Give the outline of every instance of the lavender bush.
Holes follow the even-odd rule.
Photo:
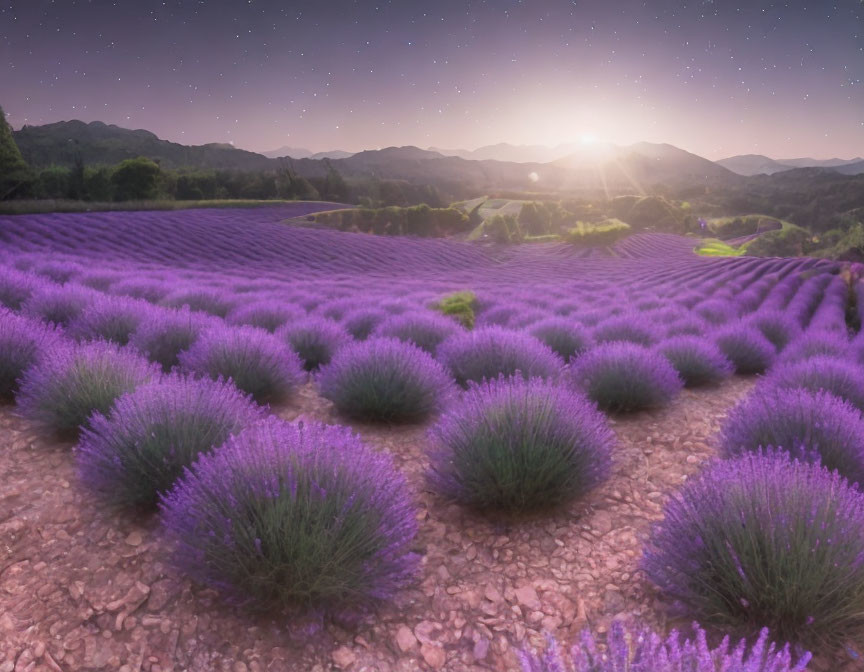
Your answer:
[[[198,455],[222,444],[232,435],[262,418],[263,410],[233,386],[223,382],[172,375],[158,382],[140,386],[117,400],[107,415],[95,414],[82,432],[77,454],[80,473],[85,484],[108,501],[123,506],[155,508],[160,493],[167,492]]]
[[[687,387],[694,387],[708,385],[716,385],[732,375],[734,371],[734,366],[723,354],[716,345],[700,337],[694,336],[677,336],[663,341],[657,346],[657,350],[671,363]]]
[[[178,290],[162,300],[163,305],[174,308],[181,308],[185,306],[194,311],[204,312],[224,319],[235,305],[235,301],[223,292],[202,289]]]
[[[777,368],[766,379],[766,383],[782,388],[794,389],[798,388],[813,391],[824,390],[849,402],[860,410],[864,410],[864,369],[843,359],[824,356],[815,356],[809,359]]]
[[[778,361],[785,364],[797,362],[821,355],[838,358],[842,358],[850,352],[850,345],[848,340],[845,336],[833,332],[821,331],[812,332],[808,331],[787,345]]]
[[[864,496],[835,472],[831,473],[819,465],[791,459],[787,453],[759,453],[713,463],[698,477],[687,481],[680,492],[667,503],[664,520],[655,526],[643,555],[643,568],[649,578],[693,618],[736,627],[757,628],[764,625],[783,639],[807,644],[826,641],[841,642],[864,628]]]
[[[800,325],[789,315],[779,310],[767,310],[754,313],[747,321],[760,330],[765,337],[774,345],[778,352],[783,350],[801,331]]]
[[[320,371],[318,383],[322,395],[333,402],[336,410],[348,417],[379,422],[413,422],[420,421],[441,410],[451,393],[452,384],[444,369],[429,354],[414,346],[394,339],[373,338],[366,341],[351,344],[341,349],[329,364]]]
[[[496,509],[511,512],[531,511],[555,506],[580,497],[608,477],[614,436],[602,414],[585,398],[563,387],[538,379],[503,378],[471,387],[430,432],[435,446],[430,455],[429,483],[448,498],[478,509]]]
[[[572,372],[572,379],[577,388],[582,390],[603,410],[617,412],[631,412],[665,405],[675,397],[683,386],[683,382],[666,358],[650,349],[636,344],[624,342],[612,342],[599,345],[590,350],[577,360]]]
[[[18,390],[19,380],[24,372],[39,361],[47,353],[61,345],[61,337],[58,331],[46,324],[12,313],[6,309],[0,307],[0,403],[10,403]]]
[[[258,403],[277,403],[285,400],[303,380],[303,369],[298,355],[278,338],[260,329],[245,326],[241,327],[216,327],[204,330],[190,348],[180,353],[178,357],[181,369],[215,379],[231,379],[240,390],[251,395]]]
[[[369,449],[346,428],[312,423],[289,424],[271,417],[231,438],[220,450],[203,454],[162,503],[163,522],[176,546],[175,562],[194,578],[225,593],[235,601],[263,608],[290,604],[339,609],[362,606],[388,598],[413,577],[417,562],[410,549],[417,527],[414,510],[406,483],[387,455]]]
[[[576,358],[591,346],[591,338],[589,332],[573,321],[565,318],[553,317],[536,322],[528,329],[529,333],[543,343],[566,362]]]
[[[76,437],[80,427],[87,426],[88,419],[93,412],[106,413],[118,397],[151,380],[158,380],[160,372],[157,367],[135,352],[104,341],[94,341],[79,345],[62,344],[52,348],[23,374],[17,399],[21,414],[64,438]]]
[[[860,411],[841,399],[826,392],[801,389],[780,389],[768,387],[761,388],[730,411],[721,430],[720,444],[726,454],[732,456],[762,448],[781,448],[802,459],[819,461],[829,469],[838,471],[853,482],[864,484],[864,423]]]
[[[144,301],[122,297],[104,296],[89,304],[69,325],[69,334],[80,340],[106,340],[122,345],[128,344],[131,335],[153,310],[151,305]]]
[[[215,326],[215,319],[207,315],[185,309],[153,309],[131,335],[129,344],[143,353],[152,361],[162,366],[164,372],[168,372],[179,364],[179,355],[190,348],[205,329]]]
[[[342,319],[341,323],[354,339],[359,340],[366,340],[372,333],[390,314],[382,310],[374,308],[362,308],[348,312]]]
[[[453,320],[431,311],[407,312],[391,316],[377,326],[374,336],[389,338],[395,338],[401,341],[413,344],[434,356],[440,344],[447,339],[460,331],[459,325]]]
[[[593,339],[599,343],[620,342],[628,342],[646,346],[656,343],[659,339],[657,330],[651,321],[639,313],[633,313],[611,318],[599,323],[593,330]]]
[[[347,343],[351,341],[351,337],[342,326],[333,320],[313,315],[299,322],[288,324],[277,331],[276,335],[290,346],[299,356],[306,371],[313,371],[329,363],[336,352]]]
[[[100,296],[97,292],[76,284],[57,285],[46,284],[37,288],[20,308],[22,313],[37,319],[63,327],[67,327],[72,322],[92,303]]]
[[[272,333],[288,322],[295,322],[306,317],[306,312],[301,308],[281,301],[271,300],[246,304],[236,307],[228,313],[226,320],[229,324],[254,326],[263,329]]]
[[[763,373],[772,365],[776,357],[776,348],[757,328],[741,323],[736,323],[724,328],[716,333],[714,340],[722,353],[733,365],[737,373],[746,375]]]
[[[730,640],[728,636],[715,648],[709,648],[705,631],[697,624],[693,624],[695,638],[681,641],[679,631],[673,630],[665,641],[655,632],[645,627],[627,627],[617,620],[612,625],[606,640],[606,649],[602,653],[594,634],[588,629],[583,630],[579,640],[566,654],[554,638],[547,636],[547,646],[544,654],[536,654],[525,649],[518,652],[522,672],[804,672],[812,656],[805,652],[795,664],[788,644],[781,649],[769,640],[769,630],[763,627],[758,639],[751,648],[743,638],[736,647],[730,650]]]
[[[524,378],[538,377],[552,380],[559,376],[564,365],[563,361],[545,345],[530,335],[493,326],[457,334],[442,343],[436,356],[448,368],[458,384],[466,388],[470,382],[478,382],[503,376],[520,375]]]

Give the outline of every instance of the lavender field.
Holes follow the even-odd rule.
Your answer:
[[[0,670],[485,670],[638,672],[860,670],[857,648],[864,621],[864,444],[864,332],[859,334],[862,294],[859,265],[811,258],[702,257],[694,254],[695,237],[637,233],[606,249],[556,243],[507,246],[343,233],[285,224],[324,206],[0,216],[0,472]]]

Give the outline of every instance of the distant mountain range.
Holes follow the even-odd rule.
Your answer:
[[[307,158],[318,159],[322,159],[326,158],[333,159],[337,159],[348,158],[355,153],[340,150],[336,150],[314,153],[310,150],[303,148],[284,146],[277,149],[260,153],[269,158],[276,158],[289,157],[297,159]]]
[[[864,172],[864,159],[829,161],[793,159],[783,163],[759,156],[733,157],[717,163],[670,145],[644,142],[623,146],[602,143],[562,145],[553,148],[499,144],[456,155],[445,150],[433,151],[412,147],[395,147],[354,153],[335,151],[314,154],[302,148],[282,147],[265,155],[218,143],[188,146],[163,140],[147,130],[131,130],[98,122],[65,121],[41,126],[25,126],[13,135],[25,159],[33,166],[71,165],[79,158],[89,165],[108,165],[139,156],[151,157],[166,168],[254,171],[274,170],[288,162],[297,173],[308,177],[323,177],[332,165],[346,177],[378,178],[423,184],[460,187],[455,191],[532,190],[583,190],[647,194],[654,186],[683,187],[729,187],[744,184],[749,175],[795,170],[799,165],[818,164],[813,170],[853,175]]]
[[[809,158],[779,159],[773,159],[763,155],[750,154],[746,155],[739,155],[720,160],[715,162],[740,175],[749,176],[763,174],[769,175],[797,168],[827,168],[843,174],[852,175],[864,173],[864,158],[858,157],[851,159],[831,159],[821,160]]]

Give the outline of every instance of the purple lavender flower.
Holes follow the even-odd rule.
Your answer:
[[[342,319],[341,323],[350,334],[357,340],[365,340],[371,335],[378,325],[382,323],[389,315],[386,311],[375,308],[360,308],[360,309],[348,311]]]
[[[87,305],[83,310],[69,325],[69,334],[79,340],[102,340],[111,341],[121,345],[127,345],[132,334],[142,322],[146,321],[153,308],[149,303],[140,300],[105,295]]]
[[[204,289],[181,289],[170,294],[162,301],[163,305],[174,308],[181,308],[185,306],[190,310],[208,313],[215,316],[224,318],[236,304],[236,301],[224,292]]]
[[[288,344],[299,356],[306,370],[313,371],[329,363],[336,352],[351,340],[350,334],[338,323],[332,320],[315,315],[311,315],[303,320],[285,325],[276,332],[276,336]]]
[[[287,398],[303,380],[302,364],[297,354],[278,338],[260,329],[244,326],[240,327],[216,327],[204,330],[189,349],[181,352],[178,359],[182,369],[214,379],[231,379],[240,390],[250,395],[259,403],[281,402]]]
[[[673,366],[687,387],[693,387],[718,384],[734,373],[734,367],[716,345],[697,336],[676,336],[660,343],[656,348]]]
[[[275,607],[287,604],[328,608],[364,607],[390,597],[413,578],[418,563],[410,548],[417,531],[415,510],[405,481],[387,454],[370,450],[348,428],[311,423],[290,424],[271,417],[230,438],[222,448],[202,456],[161,503],[164,525],[176,545],[175,562],[192,577],[227,594],[232,600],[258,607]]]
[[[229,324],[254,326],[263,329],[272,333],[287,323],[301,320],[306,317],[306,312],[303,308],[277,300],[259,301],[242,305],[235,308],[227,315],[226,320]]]
[[[656,343],[659,339],[656,326],[643,314],[638,312],[612,317],[601,322],[593,329],[593,338],[598,343],[621,342],[628,342],[647,346]]]
[[[573,646],[569,654],[562,654],[562,649],[552,637],[547,635],[546,651],[541,655],[524,648],[517,653],[523,672],[804,672],[812,656],[809,652],[803,654],[795,664],[788,644],[781,649],[768,639],[770,634],[767,628],[762,629],[757,640],[749,650],[744,639],[732,650],[728,636],[713,650],[708,647],[706,633],[697,623],[693,624],[695,638],[682,641],[677,630],[673,630],[665,641],[655,632],[645,627],[628,627],[616,620],[612,624],[606,640],[607,652],[601,653],[594,634],[587,628],[582,632],[579,643]]]
[[[439,346],[437,357],[451,372],[457,383],[466,388],[470,382],[478,382],[503,376],[520,375],[524,378],[539,377],[547,379],[557,379],[565,364],[551,349],[530,335],[493,326],[457,334],[446,340]]]
[[[864,484],[864,421],[859,410],[837,397],[826,392],[801,389],[780,389],[761,385],[758,390],[729,412],[722,429],[720,442],[725,454],[732,456],[748,451],[757,451],[761,448],[781,448],[802,459],[819,461],[829,469],[838,471],[852,482]]]
[[[771,366],[776,357],[776,347],[755,327],[741,322],[737,322],[723,328],[715,334],[714,341],[721,351],[734,366],[737,373],[742,374],[755,374],[762,373]]]
[[[10,402],[18,389],[19,380],[24,372],[43,358],[46,354],[61,344],[62,337],[56,329],[41,322],[15,314],[4,308],[0,308],[0,403]]]
[[[588,351],[577,360],[572,371],[572,379],[577,388],[582,390],[603,410],[617,412],[630,412],[665,405],[675,397],[683,386],[683,381],[666,358],[651,349],[633,343],[623,342],[612,342],[599,345]]]
[[[864,369],[842,359],[821,355],[774,369],[765,380],[765,385],[773,385],[777,387],[792,389],[798,388],[813,391],[824,390],[850,403],[860,410],[864,410]]]
[[[426,352],[412,345],[393,339],[374,338],[348,345],[338,351],[331,362],[320,371],[317,381],[322,395],[333,402],[337,410],[348,417],[379,422],[414,422],[423,420],[441,410],[451,395],[453,386],[444,369]]]
[[[430,432],[435,447],[430,454],[429,481],[434,488],[446,496],[469,506],[481,509],[499,509],[512,512],[534,510],[556,506],[581,496],[608,477],[615,438],[604,417],[586,398],[558,385],[540,379],[503,378],[471,387]]]
[[[395,338],[401,341],[413,344],[434,356],[438,347],[444,340],[462,330],[456,322],[437,313],[429,311],[412,311],[393,315],[378,325],[374,333],[375,336],[386,338]]]
[[[565,361],[573,360],[588,349],[593,342],[588,331],[572,320],[560,317],[551,317],[535,323],[528,329],[529,333],[546,345],[554,352]]]
[[[782,638],[806,644],[824,640],[841,641],[864,628],[864,496],[836,472],[831,473],[819,465],[791,459],[787,453],[759,452],[713,463],[698,477],[687,481],[682,490],[667,503],[664,520],[654,527],[641,562],[648,577],[690,616],[721,624],[750,627],[757,623],[768,627]]]
[[[262,409],[231,385],[220,381],[189,378],[174,374],[157,382],[143,385],[120,397],[113,405],[108,415],[94,414],[83,431],[76,453],[82,478],[89,488],[111,502],[119,505],[155,508],[159,494],[168,491],[183,472],[200,454],[223,444],[230,436],[264,417]]]
[[[158,309],[154,308],[131,335],[129,344],[143,353],[152,361],[161,365],[164,371],[168,372],[179,364],[179,355],[190,348],[204,330],[218,325],[217,319],[205,314],[185,309]]]
[[[759,329],[768,340],[774,345],[778,352],[782,351],[788,344],[798,336],[801,330],[799,324],[788,314],[780,310],[761,310],[748,317],[746,321]]]
[[[18,407],[23,415],[63,437],[76,437],[80,427],[87,426],[89,416],[95,412],[106,413],[118,397],[146,382],[158,379],[161,374],[158,368],[134,351],[120,348],[115,344],[102,341],[94,341],[79,345],[62,343],[52,348],[23,374],[17,398]]]

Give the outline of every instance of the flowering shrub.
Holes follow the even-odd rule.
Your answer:
[[[123,297],[103,296],[90,304],[70,324],[69,331],[72,336],[80,340],[102,340],[111,341],[121,345],[127,345],[132,334],[154,309],[147,302]]]
[[[193,289],[189,290],[179,290],[167,296],[162,302],[165,306],[176,308],[187,306],[190,310],[208,313],[215,316],[224,318],[235,305],[235,301],[231,299],[223,292],[200,289]]]
[[[311,423],[290,424],[271,417],[230,438],[222,448],[202,455],[162,502],[163,521],[176,545],[175,561],[194,578],[227,593],[233,600],[262,608],[291,604],[327,608],[364,607],[374,601],[388,598],[413,577],[417,559],[408,551],[417,530],[414,510],[406,483],[389,456],[366,448],[347,428]]]
[[[318,379],[321,395],[332,401],[339,412],[349,417],[372,421],[399,422],[420,421],[441,410],[450,393],[452,384],[443,368],[427,353],[412,345],[392,339],[373,338],[366,341],[350,344],[338,351],[331,362],[321,370]]]
[[[307,313],[302,308],[280,301],[271,300],[241,305],[233,309],[227,316],[226,320],[229,324],[254,326],[273,333],[284,324],[304,319]]]
[[[74,284],[58,285],[46,284],[36,289],[21,307],[21,312],[34,318],[60,326],[66,327],[82,313],[82,311],[101,295],[85,287]]]
[[[60,336],[55,329],[41,322],[23,317],[0,307],[0,403],[10,402],[18,389],[18,382],[24,372],[52,349],[60,345]]]
[[[781,388],[799,388],[814,391],[824,390],[851,403],[860,410],[864,410],[864,371],[860,367],[842,359],[824,356],[815,356],[809,359],[774,369],[765,382]]]
[[[261,409],[232,385],[207,379],[195,379],[172,375],[158,382],[140,386],[117,400],[108,415],[95,414],[83,431],[77,452],[79,468],[84,482],[92,489],[113,503],[150,508],[155,507],[159,494],[167,491],[199,454],[221,445],[233,434],[260,419],[263,415]]]
[[[251,327],[216,327],[204,330],[190,348],[180,353],[178,359],[182,369],[215,379],[221,378],[230,379],[242,391],[250,395],[259,403],[279,402],[288,397],[303,380],[303,371],[299,356],[282,341],[265,331]]]
[[[545,345],[530,335],[493,326],[457,334],[443,342],[438,349],[437,357],[449,370],[459,385],[466,388],[469,382],[478,382],[503,376],[520,375],[524,378],[538,377],[549,379],[559,377],[564,362]]]
[[[30,297],[37,283],[33,278],[25,274],[10,268],[0,267],[0,307],[5,307],[11,310],[19,310],[24,302]]]
[[[530,327],[529,333],[547,346],[565,361],[570,361],[588,349],[591,343],[589,332],[571,320],[553,317],[537,322]]]
[[[833,332],[823,331],[812,332],[808,331],[790,343],[784,350],[778,361],[785,363],[796,362],[820,355],[841,358],[847,355],[850,351],[850,344],[846,337]]]
[[[599,323],[594,329],[593,338],[599,343],[604,343],[620,341],[634,343],[641,345],[652,345],[658,341],[657,331],[653,324],[642,314],[636,313],[611,318]]]
[[[534,510],[558,505],[579,497],[608,477],[614,436],[605,419],[587,399],[565,388],[539,379],[503,378],[471,387],[430,432],[437,447],[430,453],[431,463],[428,478],[434,488],[449,498],[479,509],[499,509],[515,512]]]
[[[366,340],[376,328],[380,324],[390,315],[385,311],[373,308],[362,308],[347,313],[342,320],[342,324],[352,337],[358,340]]]
[[[693,312],[700,317],[711,324],[716,325],[724,324],[732,320],[737,316],[737,312],[734,306],[727,301],[719,299],[709,299],[700,303],[693,307]]]
[[[766,338],[774,345],[778,352],[783,350],[801,331],[800,325],[788,314],[779,310],[758,311],[748,318],[748,322],[759,329]]]
[[[170,290],[170,285],[162,282],[146,280],[130,279],[118,281],[111,286],[110,293],[116,295],[139,299],[152,303],[158,303],[166,297]]]
[[[643,346],[625,342],[613,342],[599,345],[587,352],[577,360],[572,373],[574,383],[580,389],[604,411],[627,412],[661,406],[669,402],[681,389],[683,382],[667,359],[658,353]]]
[[[458,324],[453,320],[429,311],[421,312],[407,312],[389,317],[376,328],[374,335],[386,338],[393,338],[415,345],[434,356],[439,345],[446,339],[460,331]]]
[[[92,341],[80,345],[64,344],[48,349],[35,365],[26,370],[21,380],[17,401],[22,414],[62,437],[75,437],[81,426],[86,426],[89,416],[94,412],[106,413],[118,397],[149,381],[158,379],[160,373],[157,367],[135,352],[104,341]]]
[[[179,364],[179,354],[190,348],[203,330],[214,325],[214,319],[207,315],[185,309],[153,309],[148,315],[147,319],[142,321],[130,337],[130,345],[147,355],[150,360],[161,365],[166,373]]]
[[[690,616],[732,626],[764,625],[785,640],[807,643],[823,640],[841,641],[864,627],[864,496],[841,477],[815,464],[792,460],[787,453],[759,453],[714,463],[698,477],[687,481],[680,492],[667,503],[664,520],[655,526],[643,555],[643,567],[648,577],[681,606]]]
[[[726,454],[732,456],[748,451],[757,451],[761,448],[781,448],[800,458],[821,460],[822,464],[832,470],[836,469],[851,481],[864,484],[864,421],[859,410],[828,392],[799,389],[780,389],[762,388],[732,409],[724,423],[721,434],[721,446]]]
[[[776,358],[776,349],[772,343],[766,339],[760,331],[754,327],[739,323],[735,323],[719,331],[715,336],[715,343],[723,354],[733,365],[738,374],[755,374],[762,373],[769,368]]]
[[[340,348],[352,339],[343,326],[332,320],[313,315],[299,322],[288,324],[277,331],[276,336],[288,343],[293,350],[298,354],[306,370],[311,371],[315,370],[331,361],[333,356]]]
[[[606,640],[607,650],[601,653],[594,635],[589,629],[582,630],[579,643],[572,646],[569,653],[562,653],[560,646],[552,636],[547,636],[547,648],[541,656],[524,649],[518,652],[522,672],[791,672],[804,672],[812,656],[805,652],[794,666],[789,644],[780,649],[769,639],[769,630],[763,627],[757,640],[749,650],[746,641],[742,639],[732,651],[728,635],[715,649],[709,648],[705,631],[694,622],[695,640],[685,639],[682,643],[678,630],[673,630],[665,641],[656,633],[646,628],[627,628],[617,619],[612,625]]]
[[[694,336],[677,336],[663,341],[657,346],[657,350],[671,363],[687,387],[692,387],[716,384],[732,375],[734,367],[717,346],[700,337]]]

